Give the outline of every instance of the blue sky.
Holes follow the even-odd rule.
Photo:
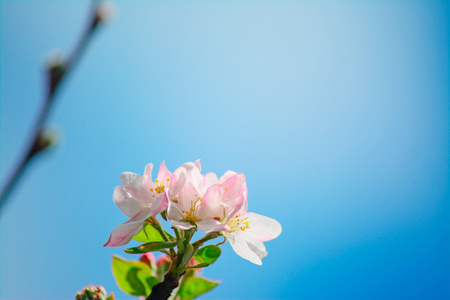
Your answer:
[[[112,202],[112,193],[123,171],[142,173],[147,162],[157,165],[164,159],[170,171],[185,162],[201,159],[205,171],[221,174],[229,169],[246,174],[249,191],[249,210],[277,219],[284,228],[279,238],[266,244],[269,254],[258,267],[236,255],[229,245],[224,245],[222,258],[204,272],[207,277],[223,281],[221,285],[202,299],[442,299],[450,297],[449,114],[449,7],[447,1],[317,1],[118,1],[114,19],[98,31],[85,56],[65,84],[47,124],[59,133],[59,145],[35,160],[12,196],[0,219],[0,299],[72,299],[75,292],[88,284],[102,284],[120,299],[132,299],[117,288],[109,268],[113,253],[133,260],[119,248],[102,248],[112,229],[127,219]],[[37,115],[44,93],[43,67],[48,54],[58,49],[69,54],[82,31],[90,5],[83,1],[6,1],[1,2],[0,72],[1,78],[1,180],[2,184],[17,163]]]

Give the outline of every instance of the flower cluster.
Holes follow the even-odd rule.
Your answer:
[[[152,180],[152,164],[147,164],[143,176],[128,172],[123,173],[120,178],[121,186],[117,186],[112,197],[115,203],[130,220],[122,224],[112,231],[111,235],[105,246],[113,247],[127,244],[131,239],[142,231],[145,224],[154,222],[157,215],[161,214],[176,230],[187,231],[198,231],[211,234],[216,233],[226,238],[230,243],[235,252],[242,257],[256,264],[262,264],[261,259],[268,255],[263,242],[276,238],[281,232],[281,225],[274,219],[247,211],[247,197],[248,191],[244,174],[228,171],[219,178],[213,173],[202,174],[200,161],[185,163],[173,172],[169,172],[162,161],[156,180]]]

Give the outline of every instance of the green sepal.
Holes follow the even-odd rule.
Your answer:
[[[140,296],[148,296],[151,292],[153,286],[158,283],[157,278],[153,276],[150,267],[144,263],[133,261],[127,261],[117,256],[113,256],[112,263],[112,268],[113,274],[116,280],[117,285],[126,293],[131,295]]]
[[[161,212],[161,216],[166,222],[167,220],[167,210],[165,210]]]
[[[141,254],[149,252],[158,251],[168,248],[172,248],[177,246],[181,244],[184,240],[185,239],[182,239],[178,241],[158,242],[152,242],[141,245],[141,246],[129,248],[124,250],[126,253],[133,254]]]
[[[145,223],[143,230],[133,237],[136,241],[143,243],[157,242],[164,241],[164,240],[160,233],[151,225],[147,223],[146,225]]]
[[[186,244],[185,246],[184,253],[178,266],[181,269],[185,267],[189,262],[193,255],[194,249],[192,245],[190,244]]]
[[[199,249],[194,256],[194,258],[197,262],[202,263],[212,264],[213,263],[220,257],[221,253],[221,248],[213,245],[209,245]]]
[[[216,282],[208,280],[204,278],[198,277],[190,277],[185,279],[179,289],[175,298],[182,300],[190,300],[195,298],[209,291],[217,286],[221,282]]]

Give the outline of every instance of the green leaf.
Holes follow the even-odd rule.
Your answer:
[[[163,237],[161,235],[154,227],[149,224],[145,224],[145,225],[142,231],[133,237],[136,241],[143,243],[156,242],[164,241]]]
[[[124,250],[126,253],[133,254],[141,254],[149,252],[158,251],[162,250],[166,248],[172,248],[181,244],[184,240],[185,239],[182,239],[178,241],[158,242],[152,242],[141,245],[141,246],[129,248]]]
[[[209,245],[199,249],[194,256],[194,258],[197,262],[202,263],[212,264],[213,263],[220,257],[221,253],[221,248],[213,245]]]
[[[182,300],[188,300],[193,299],[209,291],[215,287],[219,284],[219,282],[215,282],[208,280],[204,278],[196,277],[190,277],[183,281],[178,291],[177,296]]]
[[[208,267],[211,264],[205,263],[202,263],[192,266],[187,267],[187,269],[195,269]]]
[[[115,300],[114,294],[111,292],[111,294],[104,300]]]
[[[152,274],[152,272],[148,265],[141,262],[131,261],[127,261],[117,256],[113,256],[112,263],[112,270],[117,284],[125,293],[137,296],[148,296],[150,293],[152,288],[158,281]]]

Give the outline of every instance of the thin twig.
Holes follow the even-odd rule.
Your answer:
[[[59,90],[61,85],[65,80],[70,72],[75,68],[76,64],[80,59],[88,44],[88,43],[99,24],[103,21],[105,17],[100,9],[101,4],[94,0],[92,3],[91,16],[88,26],[76,46],[70,58],[64,63],[56,65],[50,66],[47,71],[48,81],[48,89],[44,100],[44,104],[33,128],[33,133],[24,156],[2,190],[0,197],[0,211],[2,211],[11,193],[21,178],[28,166],[34,156],[46,149],[48,145],[42,144],[43,135],[45,135],[44,125],[55,101],[56,95]]]

